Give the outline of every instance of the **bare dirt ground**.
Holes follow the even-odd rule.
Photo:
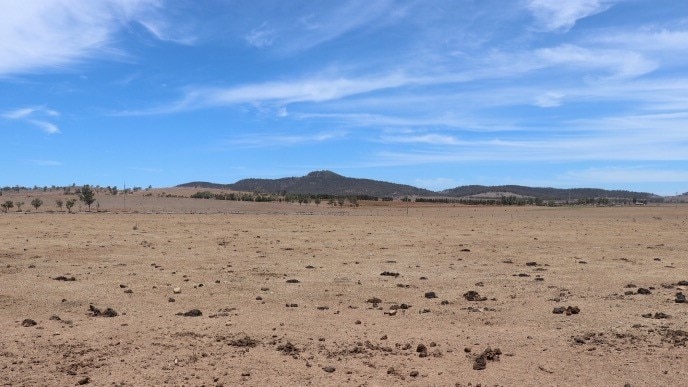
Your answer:
[[[677,293],[688,294],[688,207],[575,208],[422,206],[364,206],[352,208],[275,203],[259,204],[141,196],[128,199],[128,212],[46,213],[52,202],[34,212],[0,214],[0,345],[0,381],[5,385],[127,385],[311,385],[564,386],[685,385],[688,381],[688,303],[681,303]],[[101,198],[100,211],[117,206],[120,199]]]

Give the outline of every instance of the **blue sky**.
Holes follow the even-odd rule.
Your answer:
[[[688,3],[675,0],[536,0],[374,1],[112,0],[52,0],[30,1],[0,0],[0,131],[2,138],[0,186],[90,184],[166,187],[194,180],[228,183],[247,177],[272,178],[303,175],[314,170],[329,169],[346,176],[384,180],[437,190],[468,184],[619,188],[666,194],[688,191]]]

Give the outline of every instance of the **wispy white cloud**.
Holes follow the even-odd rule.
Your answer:
[[[405,15],[404,7],[393,1],[387,0],[368,1],[364,0],[355,0],[334,4],[330,4],[326,7],[322,7],[322,3],[309,3],[312,5],[301,10],[302,14],[295,22],[291,21],[284,23],[272,33],[280,35],[280,45],[275,47],[279,50],[286,53],[296,53],[305,51],[338,38],[353,31],[359,32],[366,29],[375,29],[399,19]]]
[[[546,31],[568,31],[575,25],[578,20],[597,14],[606,10],[612,5],[613,1],[597,0],[568,0],[564,1],[558,0],[528,0],[526,4],[527,8],[532,12],[540,28]]]
[[[86,59],[109,57],[123,54],[122,48],[117,47],[115,35],[130,23],[139,23],[159,39],[184,42],[189,40],[179,34],[181,27],[171,25],[157,12],[163,4],[162,0],[134,0],[120,1],[114,0],[92,1],[70,0],[53,0],[49,1],[0,1],[0,77],[15,74],[34,72],[40,69],[54,69],[70,65]]]
[[[688,50],[688,31],[684,29],[671,29],[643,28],[643,29],[631,31],[625,30],[613,31],[603,34],[596,35],[589,38],[590,42],[607,44],[617,47],[625,47],[635,50],[656,52],[660,51],[672,53],[680,55],[686,50]]]
[[[466,144],[466,142],[460,140],[453,136],[443,134],[431,133],[425,134],[415,134],[387,135],[383,135],[380,137],[380,141],[386,143],[411,144],[441,145],[445,146],[452,145],[459,145]]]
[[[262,25],[254,29],[248,33],[245,37],[246,42],[251,46],[258,48],[264,48],[272,46],[276,38],[276,32],[273,30],[267,27],[267,23],[263,23]]]
[[[16,120],[28,123],[39,128],[48,134],[56,134],[61,132],[58,126],[45,120],[45,117],[55,117],[59,116],[59,112],[42,106],[37,107],[26,107],[17,109],[0,114],[0,117],[11,120]]]
[[[657,63],[644,57],[643,55],[632,51],[623,50],[601,49],[590,49],[568,44],[565,44],[555,47],[536,50],[535,54],[553,66],[564,66],[579,67],[583,69],[603,69],[609,72],[608,78],[630,78],[645,74],[653,71],[658,67]]]
[[[551,107],[556,107],[561,105],[564,94],[557,92],[546,92],[546,93],[538,95],[535,100],[535,105],[546,108]]]
[[[365,78],[324,78],[320,77],[304,79],[296,81],[279,81],[244,85],[225,88],[191,87],[187,90],[183,98],[168,105],[141,111],[125,111],[117,115],[131,115],[164,114],[196,109],[223,106],[230,106],[242,104],[252,104],[271,103],[279,106],[277,115],[285,115],[287,104],[302,102],[322,102],[412,84],[415,80],[402,74],[392,74],[384,76]]]
[[[64,165],[61,162],[53,160],[28,160],[28,163],[32,165],[41,166],[46,166],[51,167],[56,166],[60,166]]]
[[[48,134],[54,134],[61,133],[59,129],[56,125],[46,121],[38,120],[29,120],[27,121],[38,127]]]
[[[346,137],[347,133],[343,131],[326,131],[322,132],[305,134],[286,134],[258,135],[251,135],[237,136],[228,139],[224,142],[233,147],[238,146],[250,148],[282,147],[310,143],[319,143]]]

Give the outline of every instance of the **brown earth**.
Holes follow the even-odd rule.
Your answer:
[[[575,208],[364,205],[358,208],[273,203],[268,204],[131,196],[125,213],[118,207],[122,197],[99,197],[101,212],[69,214],[56,212],[50,195],[38,212],[0,214],[0,325],[0,382],[11,386],[58,385],[313,385],[564,386],[685,385],[688,380],[688,303],[676,303],[676,294],[688,290],[687,207],[663,206],[612,208]]]

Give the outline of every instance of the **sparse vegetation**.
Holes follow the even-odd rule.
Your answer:
[[[70,199],[66,201],[66,204],[65,204],[68,211],[69,213],[73,212],[71,210],[74,206],[76,202],[76,200],[74,199]]]
[[[82,187],[81,192],[79,195],[79,200],[85,203],[88,207],[88,211],[92,210],[91,209],[91,205],[95,202],[95,193],[93,189],[88,185],[86,185]]]
[[[31,202],[31,204],[36,210],[43,205],[43,201],[39,198],[34,198]]]
[[[59,210],[62,211],[64,203],[62,199],[58,199],[54,201]]]
[[[13,201],[9,200],[6,201],[0,205],[0,208],[1,206],[3,212],[7,213],[9,210],[9,209],[14,207],[14,205]]]

